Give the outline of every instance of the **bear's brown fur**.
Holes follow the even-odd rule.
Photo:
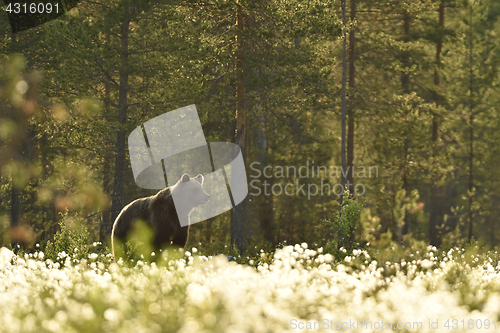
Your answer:
[[[114,223],[111,236],[113,256],[115,252],[114,243],[115,238],[124,243],[127,239],[135,221],[141,220],[147,223],[151,227],[154,236],[153,243],[154,250],[158,250],[168,245],[172,244],[179,247],[184,247],[187,241],[189,229],[189,216],[196,207],[209,201],[210,197],[203,189],[203,183],[204,179],[201,174],[192,179],[188,174],[184,174],[176,184],[160,191],[155,195],[149,197],[137,199],[123,208]],[[179,218],[188,222],[187,226],[181,227]],[[176,206],[174,204],[172,192],[176,192]]]

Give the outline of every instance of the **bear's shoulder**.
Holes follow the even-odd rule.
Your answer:
[[[153,209],[155,209],[155,207],[161,206],[163,207],[173,205],[172,188],[168,187],[164,189],[159,191],[156,195],[152,196],[150,200],[150,204]]]
[[[158,216],[169,215],[173,212],[175,212],[175,207],[173,198],[171,188],[165,188],[157,193],[157,194],[151,197],[149,204],[149,208],[153,215]]]
[[[172,188],[170,187],[168,187],[164,189],[159,191],[159,192],[151,198],[154,200],[162,200],[170,198],[172,195]]]

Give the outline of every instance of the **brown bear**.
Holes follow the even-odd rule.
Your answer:
[[[188,174],[183,174],[180,180],[174,185],[166,188],[160,191],[155,195],[149,197],[137,199],[123,208],[114,223],[111,236],[111,243],[114,257],[115,251],[114,240],[115,238],[124,243],[127,239],[135,221],[140,220],[145,222],[152,228],[153,234],[153,246],[155,251],[172,244],[179,247],[184,247],[187,241],[189,228],[189,217],[192,211],[200,205],[205,204],[210,200],[210,195],[205,192],[203,188],[204,177],[201,174],[192,179]],[[186,226],[182,227],[180,221]]]

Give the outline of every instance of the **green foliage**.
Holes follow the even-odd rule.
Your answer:
[[[382,226],[380,218],[377,216],[372,216],[371,211],[368,207],[362,210],[360,217],[360,221],[362,232],[360,239],[360,243],[371,244],[376,247],[377,240],[380,236],[380,232]]]
[[[67,213],[61,214],[62,218],[59,224],[59,231],[56,232],[52,240],[48,240],[43,250],[46,259],[50,259],[55,262],[64,262],[66,257],[68,256],[75,259],[86,259],[90,253],[90,249],[88,235],[88,230],[80,219],[73,217],[69,217]]]
[[[398,231],[398,241],[401,242],[402,240],[402,229],[406,221],[411,214],[416,214],[419,210],[418,205],[418,201],[419,197],[418,190],[413,190],[409,196],[405,195],[407,194],[406,190],[402,189],[396,192],[394,200],[393,213],[393,217],[395,221],[395,226]]]
[[[350,197],[348,189],[343,194],[343,199],[340,211],[333,221],[327,219],[324,222],[332,231],[334,235],[337,235],[337,239],[329,242],[326,248],[327,251],[336,253],[341,256],[342,256],[338,249],[341,246],[351,251],[355,247],[354,233],[359,226],[360,217],[363,205]]]

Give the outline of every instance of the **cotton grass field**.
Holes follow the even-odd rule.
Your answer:
[[[273,253],[264,253],[244,265],[228,261],[225,256],[206,257],[198,254],[197,248],[178,254],[177,260],[169,259],[157,264],[140,261],[130,264],[112,262],[109,255],[92,253],[85,259],[76,259],[76,254],[60,253],[56,262],[45,258],[42,252],[18,256],[6,248],[0,248],[0,332],[134,332],[180,332],[184,333],[207,332],[378,332],[384,331],[413,332],[500,332],[500,282],[497,252],[478,253],[478,247],[456,248],[443,252],[429,246],[419,250],[398,249],[353,251],[352,255],[337,259],[319,249],[309,249],[305,243],[279,248]],[[393,259],[381,262],[387,256]]]

